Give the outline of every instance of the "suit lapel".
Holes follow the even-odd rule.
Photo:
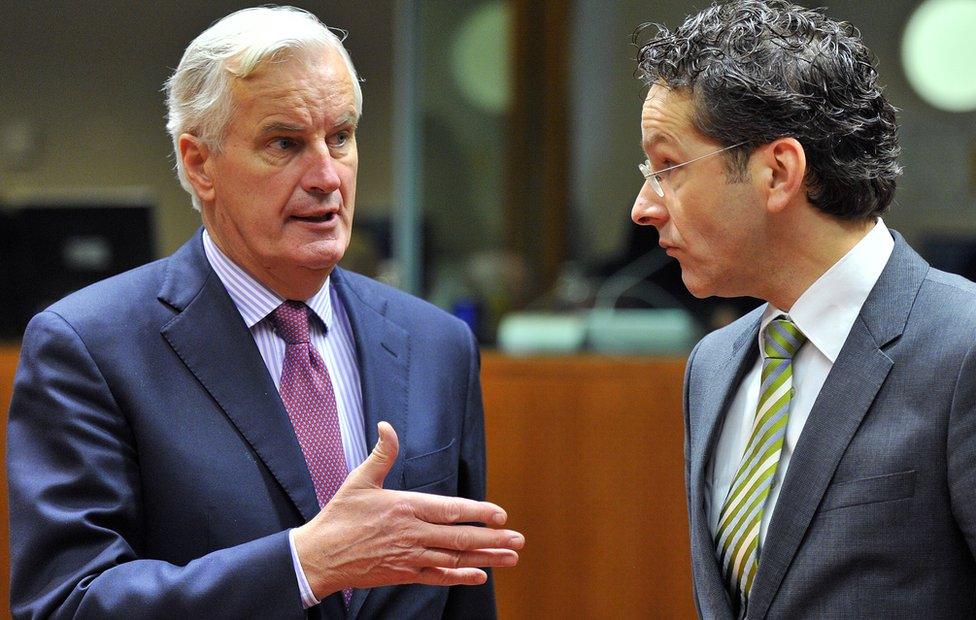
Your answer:
[[[403,439],[409,431],[406,427],[409,360],[409,339],[406,331],[386,317],[387,300],[369,295],[362,283],[357,281],[356,277],[337,268],[333,273],[333,282],[347,313],[353,331],[362,385],[365,432],[369,449],[378,441],[376,426],[379,421],[388,421],[399,435],[402,450]],[[384,488],[398,490],[403,489],[402,458],[398,458],[386,479]],[[355,619],[372,589],[356,589],[350,602],[349,617]]]
[[[161,329],[162,335],[191,372],[226,414],[284,490],[307,522],[319,512],[313,486],[299,445],[279,395],[247,327],[219,279],[209,266],[203,253],[202,242],[198,234],[171,257],[167,278],[159,292],[159,299],[175,308],[179,313]]]
[[[855,434],[894,364],[883,349],[904,331],[912,305],[929,267],[904,241],[898,233],[892,232],[896,244],[888,263],[862,309],[817,398],[795,448],[767,533],[754,586],[750,596],[749,617],[764,617],[797,551],[848,444]]]
[[[728,596],[716,557],[714,540],[709,527],[709,518],[706,509],[709,467],[727,410],[735,396],[744,376],[752,365],[758,352],[757,338],[762,312],[761,308],[756,311],[754,320],[746,321],[746,326],[734,339],[724,359],[718,359],[719,364],[700,375],[707,380],[697,382],[703,394],[696,400],[702,403],[695,421],[698,429],[691,434],[693,443],[690,447],[692,468],[691,474],[692,520],[692,548],[698,552],[694,562],[694,581],[701,614],[705,617],[731,617]],[[707,377],[716,377],[715,382],[709,381]]]

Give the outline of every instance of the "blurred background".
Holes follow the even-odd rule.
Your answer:
[[[684,356],[697,337],[757,305],[756,300],[695,300],[684,291],[676,263],[658,251],[656,232],[633,225],[628,214],[640,184],[639,114],[644,90],[634,76],[633,30],[650,20],[674,26],[707,3],[687,0],[333,0],[293,2],[317,14],[328,25],[348,31],[347,46],[363,81],[364,113],[358,134],[360,165],[353,243],[342,265],[418,294],[466,320],[485,346],[484,381],[493,496],[529,534],[530,543],[519,569],[499,576],[499,606],[508,617],[620,614],[686,618],[690,610],[681,483],[680,385]],[[134,2],[119,0],[3,0],[0,45],[0,338],[10,343],[0,384],[9,389],[19,336],[30,316],[64,294],[103,277],[173,252],[196,230],[200,220],[175,177],[161,89],[189,41],[216,19],[251,4],[234,0]],[[976,0],[825,0],[829,15],[855,23],[876,56],[889,99],[898,107],[905,172],[886,223],[897,229],[934,265],[974,278],[976,262]],[[648,520],[671,524],[664,533],[647,527]],[[599,468],[580,462],[591,453]],[[623,594],[607,602],[607,588]],[[580,531],[579,516],[593,520]]]
[[[637,172],[641,86],[634,78],[632,31],[644,21],[674,24],[704,3],[685,0],[533,0],[334,1],[296,2],[349,34],[346,41],[363,81],[365,108],[359,138],[361,163],[354,243],[343,264],[421,295],[468,321],[484,344],[497,344],[501,319],[514,310],[562,316],[586,308],[679,308],[694,320],[689,325],[668,314],[676,330],[713,328],[752,306],[749,301],[694,300],[682,289],[676,264],[657,252],[655,231],[632,225],[628,212],[641,182]],[[175,179],[161,87],[189,41],[212,21],[248,3],[235,1],[133,3],[126,1],[8,1],[4,3],[5,35],[0,41],[0,199],[3,281],[0,334],[16,340],[29,316],[63,294],[94,279],[172,252],[195,231],[200,219]],[[971,23],[927,17],[933,40],[906,27],[922,3],[911,0],[827,1],[830,15],[854,22],[877,57],[888,96],[901,111],[904,175],[888,220],[931,260],[950,269],[972,273],[976,227],[976,113],[972,112],[976,74]],[[572,322],[516,323],[501,345],[525,349],[610,347],[586,331],[581,341]],[[928,88],[962,92],[948,105],[912,87],[912,71]],[[973,14],[974,0],[934,0],[920,9],[927,15],[933,5]],[[964,49],[947,46],[945,24],[957,26]]]

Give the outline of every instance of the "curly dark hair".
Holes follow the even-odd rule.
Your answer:
[[[648,84],[661,83],[675,90],[688,90],[694,101],[693,124],[698,131],[726,146],[745,141],[746,145],[728,152],[728,164],[731,174],[744,176],[749,151],[781,137],[793,137],[803,145],[808,165],[806,181],[808,201],[824,212],[842,220],[870,220],[885,212],[891,202],[899,173],[896,110],[886,99],[877,83],[874,57],[860,39],[860,32],[849,23],[830,20],[821,9],[810,10],[782,0],[738,0],[724,4],[714,4],[672,31],[659,24],[644,24],[633,35],[637,46],[648,29],[656,27],[656,33],[640,47],[636,74]]]

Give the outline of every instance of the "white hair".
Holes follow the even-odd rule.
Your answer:
[[[340,38],[314,15],[304,10],[287,6],[277,7],[264,6],[239,10],[219,20],[193,40],[187,48],[177,68],[164,85],[168,107],[167,130],[173,141],[177,174],[182,187],[191,195],[194,208],[200,210],[200,201],[184,170],[178,144],[180,135],[186,133],[196,136],[215,152],[219,152],[224,133],[233,115],[232,80],[246,78],[268,60],[280,58],[283,52],[312,51],[334,48],[345,62],[352,80],[357,114],[362,112],[362,91],[353,63]]]

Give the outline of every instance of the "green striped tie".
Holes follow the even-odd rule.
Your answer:
[[[722,507],[717,532],[717,551],[726,583],[735,605],[744,612],[752,584],[758,568],[760,527],[764,508],[780,458],[793,393],[792,384],[792,359],[806,339],[789,317],[777,317],[763,331],[763,361],[759,403],[752,431],[726,499]]]

